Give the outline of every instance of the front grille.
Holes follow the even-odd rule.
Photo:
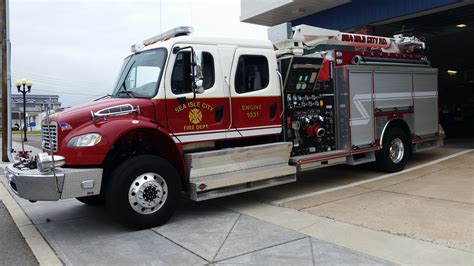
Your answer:
[[[50,123],[49,128],[47,124],[43,124],[42,127],[42,148],[46,150],[53,151],[57,151],[57,140],[58,136],[57,123],[53,121],[53,122]]]

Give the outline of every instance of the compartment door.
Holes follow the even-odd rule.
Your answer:
[[[432,135],[438,133],[438,98],[437,77],[437,73],[413,73],[414,95],[415,129],[415,134],[418,136]]]
[[[371,71],[349,71],[349,84],[350,106],[350,116],[351,138],[351,143],[353,147],[356,146],[361,147],[368,146],[374,143],[374,115],[372,95],[373,80]]]

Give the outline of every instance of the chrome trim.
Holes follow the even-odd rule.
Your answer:
[[[406,124],[408,128],[410,128],[404,119],[399,118],[395,118],[387,122],[382,130],[382,132],[380,138],[380,148],[383,148],[383,140],[384,134],[390,123],[392,123],[394,121],[398,120],[402,121]],[[408,135],[410,136],[407,136],[410,143],[411,143],[411,135]],[[411,134],[411,132],[409,133]]]
[[[289,159],[292,146],[291,142],[280,142],[278,143],[274,143],[251,146],[239,147],[201,152],[187,153],[184,155],[185,163],[186,176],[191,179],[219,174],[227,174],[231,172],[251,169],[270,165],[287,164]]]
[[[131,182],[128,195],[129,204],[135,212],[146,215],[155,213],[157,211],[162,208],[166,201],[168,194],[168,187],[166,181],[163,177],[156,173],[150,172],[139,175],[133,182]]]
[[[83,169],[71,168],[65,168],[57,167],[54,173],[42,173],[37,169],[18,169],[11,164],[5,167],[5,172],[10,190],[20,197],[28,200],[43,201],[56,201],[60,199],[72,198],[96,195],[100,193],[102,174],[102,169],[98,168],[87,168]],[[95,186],[91,187],[82,188],[82,182],[92,180]]]
[[[392,161],[392,162],[397,164],[401,162],[403,160],[405,152],[405,150],[402,139],[396,138],[391,141],[389,151],[389,156]]]
[[[140,108],[138,105],[135,109],[132,104],[122,104],[124,105],[119,105],[105,108],[98,111],[97,112],[91,111],[91,116],[93,121],[94,121],[99,118],[104,118],[112,116],[115,116],[126,115],[134,113],[140,114]]]
[[[280,93],[282,104],[282,110],[280,115],[280,119],[282,119],[284,115],[285,106],[285,102],[284,91],[282,74],[277,70],[276,72],[278,76],[279,80],[280,89]],[[287,141],[287,131],[285,126],[283,126],[283,141]],[[283,120],[281,120],[282,122],[283,124]],[[284,123],[283,125],[285,125]]]
[[[42,140],[41,145],[42,143],[42,148],[45,150],[56,152],[58,147],[58,125],[56,121],[52,121],[48,124],[42,124],[42,128],[41,133]]]

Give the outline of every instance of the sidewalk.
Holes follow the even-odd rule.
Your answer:
[[[30,248],[21,234],[2,201],[0,201],[0,265],[38,265],[38,262],[32,252]]]
[[[0,265],[37,265],[39,264],[31,249],[28,245],[24,237],[19,230],[2,200],[5,197],[6,189],[0,181],[0,254]],[[3,168],[7,163],[0,162],[0,178],[4,179]],[[17,149],[22,147],[20,143],[15,143],[13,148]],[[3,190],[4,194],[1,194]]]

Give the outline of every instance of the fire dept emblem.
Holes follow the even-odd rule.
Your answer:
[[[188,116],[191,123],[195,124],[199,124],[202,120],[202,113],[199,109],[195,108],[193,109],[191,109]]]

